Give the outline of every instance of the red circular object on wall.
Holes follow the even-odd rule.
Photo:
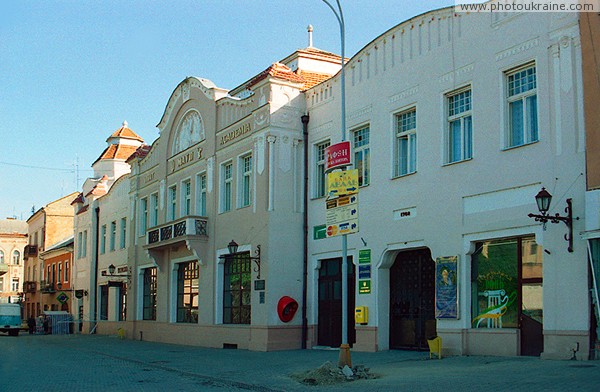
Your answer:
[[[277,310],[280,320],[284,322],[288,322],[292,320],[298,308],[298,303],[292,298],[288,296],[283,296],[279,301],[277,306]]]

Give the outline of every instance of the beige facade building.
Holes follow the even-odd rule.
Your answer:
[[[24,285],[25,299],[25,317],[38,316],[45,310],[61,310],[61,302],[57,298],[62,291],[60,289],[65,276],[65,271],[70,270],[68,257],[59,263],[50,260],[56,253],[48,251],[68,241],[73,235],[73,210],[70,203],[77,196],[76,192],[49,203],[35,212],[27,221],[29,242],[25,249],[25,281]]]
[[[8,302],[12,303],[16,303],[22,300],[24,275],[23,257],[23,253],[27,240],[27,222],[14,219],[4,219],[0,221],[0,302],[4,303]]]

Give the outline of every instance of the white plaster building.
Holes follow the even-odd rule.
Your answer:
[[[455,13],[453,7],[429,12],[402,23],[379,36],[360,51],[347,63],[347,132],[360,166],[363,183],[359,192],[360,233],[349,236],[349,254],[358,271],[360,249],[371,249],[370,272],[362,279],[355,273],[357,296],[352,297],[350,308],[361,305],[369,307],[369,325],[356,326],[356,349],[427,348],[427,337],[441,335],[445,354],[542,355],[549,358],[570,358],[579,343],[578,357],[587,357],[590,344],[590,301],[585,243],[578,234],[584,228],[585,137],[580,37],[577,13],[513,13],[477,14]],[[323,85],[307,91],[312,179],[309,209],[310,226],[325,224],[325,203],[318,176],[319,146],[341,141],[339,90],[327,99],[320,99]],[[319,308],[324,265],[339,264],[341,240],[334,237],[310,242],[310,314],[318,344],[338,344],[328,336],[321,342],[321,321],[328,318]],[[538,213],[534,197],[543,186],[554,195],[550,213],[563,213],[567,198],[573,199],[574,229],[574,251],[567,251],[566,226],[549,224],[546,230],[527,213]],[[438,300],[447,294],[440,291],[440,264],[457,259],[452,283],[457,289],[450,296],[457,309],[436,319],[436,280]],[[371,293],[358,294],[363,280],[371,284]],[[338,74],[330,83],[340,82]]]

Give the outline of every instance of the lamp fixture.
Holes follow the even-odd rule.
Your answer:
[[[127,267],[127,269],[128,273],[124,274],[121,273],[115,274],[116,266],[115,268],[114,264],[110,264],[108,268],[108,272],[110,277],[124,277],[130,279],[132,275],[131,274],[131,267]]]
[[[579,217],[572,218],[572,199],[570,198],[566,199],[567,206],[565,207],[566,216],[560,216],[559,212],[554,215],[547,214],[552,200],[552,196],[543,186],[541,190],[535,197],[536,203],[541,214],[537,214],[529,213],[528,217],[533,218],[537,221],[542,223],[543,230],[546,230],[546,226],[547,222],[555,223],[564,222],[568,229],[568,233],[563,236],[568,243],[568,252],[573,252],[573,230],[572,223],[573,219],[579,220]]]
[[[261,254],[261,246],[257,245],[255,253],[256,256],[247,256],[245,255],[237,256],[241,259],[248,259],[252,261],[257,265],[254,269],[254,272],[257,272],[257,279],[260,279],[261,263],[260,252]],[[235,257],[238,253],[238,249],[239,245],[232,239],[227,246],[229,254],[219,256],[219,258],[226,259],[226,258]]]

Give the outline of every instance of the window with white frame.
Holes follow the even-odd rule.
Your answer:
[[[222,165],[221,170],[221,212],[226,212],[231,210],[232,206],[232,193],[233,167],[231,161]]]
[[[124,249],[126,245],[126,236],[127,232],[126,223],[126,218],[121,218],[120,223],[120,249]]]
[[[150,222],[149,227],[153,227],[158,225],[158,210],[159,206],[158,193],[154,193],[150,195],[150,210],[149,214]]]
[[[12,282],[11,291],[16,292],[20,291],[19,290],[19,278],[12,278]]]
[[[21,254],[20,253],[18,250],[14,250],[12,256],[12,264],[15,265],[19,265],[20,263]]]
[[[325,172],[326,166],[326,148],[330,145],[330,141],[326,141],[315,145],[315,184],[314,195],[316,198],[325,196],[326,188],[326,176]]]
[[[176,218],[177,214],[176,208],[177,200],[177,187],[178,186],[174,185],[170,187],[169,186],[168,196],[169,194],[168,203],[168,220],[173,220]]]
[[[206,216],[207,212],[207,178],[206,173],[199,173],[196,178],[196,214],[202,216]]]
[[[473,158],[472,157],[472,109],[471,88],[464,88],[453,92],[446,96],[447,106],[447,127],[446,140],[447,150],[446,163],[451,163]]]
[[[60,262],[58,263],[57,276],[57,283],[62,283],[63,279],[63,270],[62,263]]]
[[[395,131],[396,135],[395,142],[395,155],[394,176],[400,176],[416,172],[417,145],[416,108],[412,108],[395,115]]]
[[[106,251],[106,243],[107,227],[106,225],[102,225],[101,227],[100,240],[100,254],[104,254]]]
[[[352,132],[354,157],[354,166],[358,171],[359,186],[365,186],[369,185],[370,179],[370,149],[369,145],[370,133],[370,126],[365,126]]]
[[[192,204],[191,195],[191,182],[189,179],[182,182],[182,187],[181,198],[182,196],[181,205],[181,216],[186,216],[191,215],[191,202]]]
[[[83,231],[82,244],[82,257],[87,257],[87,230],[85,230]]]
[[[529,64],[506,73],[508,114],[508,133],[506,139],[506,147],[510,148],[538,141],[537,97],[537,92],[536,69],[535,64]]]
[[[5,262],[5,258],[4,251],[2,250],[0,250],[0,264],[4,264]]]
[[[65,261],[64,272],[64,282],[69,282],[70,278],[70,265],[69,261]],[[35,266],[34,268],[34,276],[35,274]]]
[[[139,211],[139,236],[144,236],[146,232],[148,225],[148,198],[141,198],[140,200]]]
[[[240,202],[240,207],[244,207],[249,206],[252,202],[252,170],[253,166],[252,155],[249,154],[239,158],[240,176],[240,188],[239,192]]]
[[[112,221],[110,225],[110,242],[109,247],[110,245],[110,251],[114,251],[116,246],[116,234],[117,226],[116,221]]]

